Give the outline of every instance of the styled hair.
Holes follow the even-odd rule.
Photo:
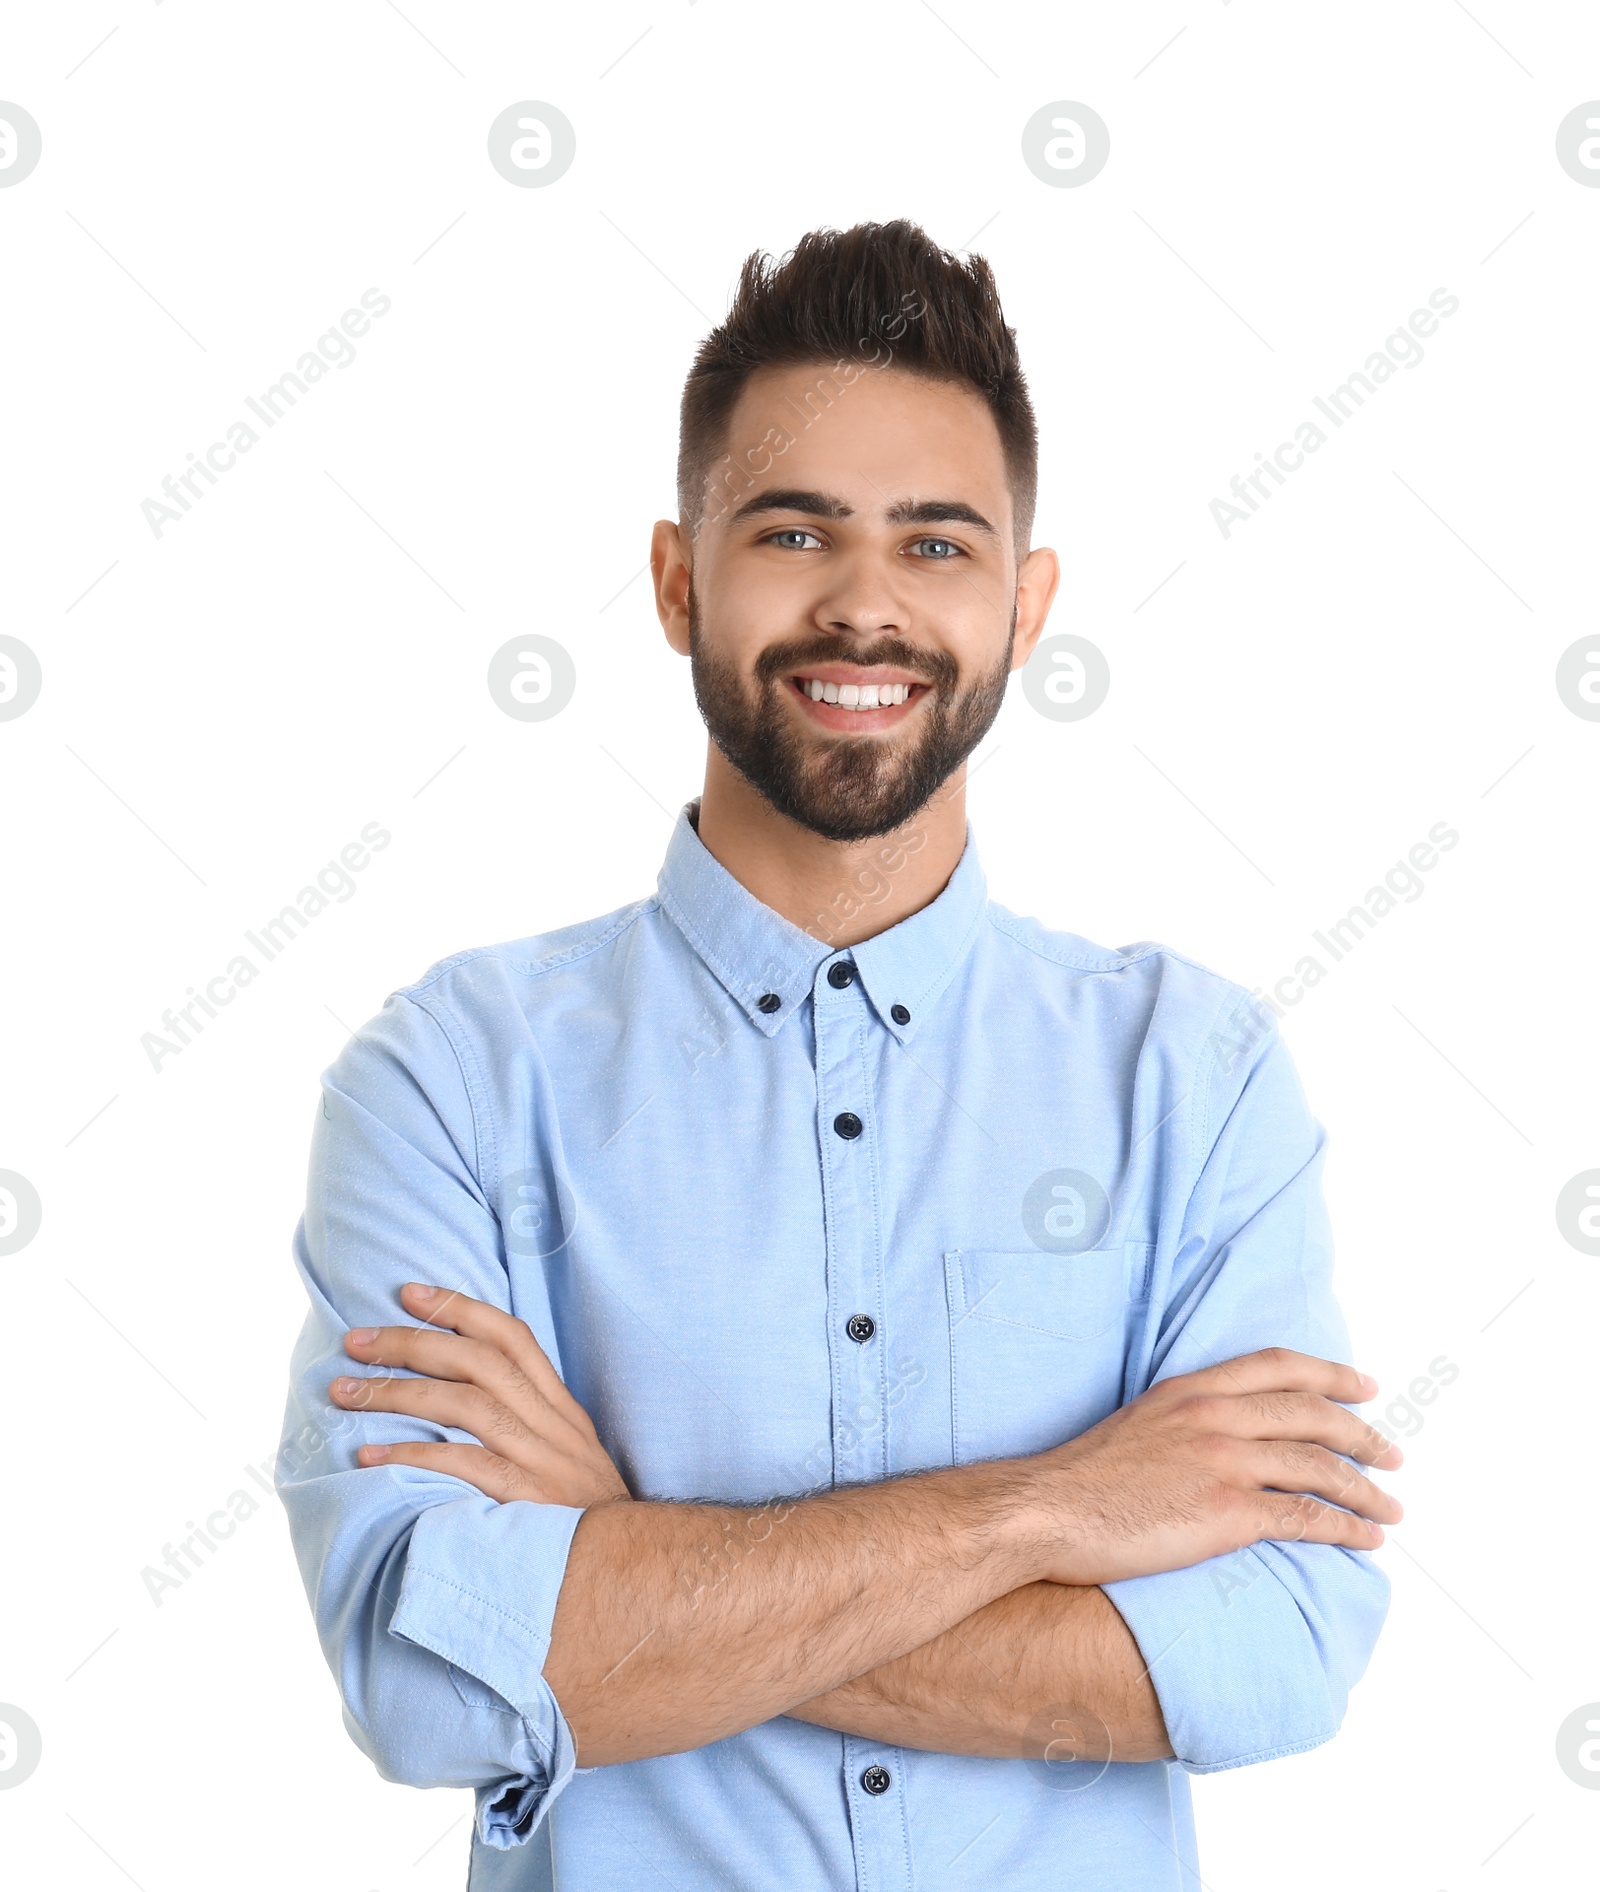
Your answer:
[[[680,518],[696,536],[706,514],[741,496],[773,456],[758,442],[745,443],[743,454],[730,454],[728,435],[732,413],[749,376],[766,367],[811,361],[836,371],[834,395],[868,369],[893,365],[937,381],[968,385],[986,401],[998,429],[1013,502],[1015,551],[1019,562],[1030,544],[1037,489],[1037,427],[1013,331],[1004,321],[993,274],[985,258],[973,254],[964,263],[935,244],[917,223],[899,220],[808,232],[779,262],[757,251],[745,258],[727,318],[704,339],[697,352],[681,397],[677,486]],[[814,394],[830,404],[825,371]]]

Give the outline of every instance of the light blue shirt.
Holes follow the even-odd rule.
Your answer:
[[[1281,1542],[1106,1587],[1149,1664],[1177,1761],[1044,1763],[903,1750],[781,1717],[695,1751],[575,1772],[573,1736],[541,1671],[578,1509],[490,1499],[448,1475],[354,1464],[359,1442],[471,1436],[394,1415],[342,1413],[327,1401],[347,1327],[404,1321],[396,1290],[411,1278],[454,1286],[528,1321],[639,1498],[750,1502],[1046,1448],[1079,1434],[1157,1380],[1274,1343],[1348,1360],[1319,1182],[1324,1146],[1282,1040],[1243,988],[1157,944],[1105,949],[989,903],[972,836],[945,890],[920,912],[846,951],[796,927],[751,896],[706,850],[683,811],[653,896],[586,925],[452,956],[388,1002],[325,1072],[296,1256],[312,1306],[296,1351],[279,1485],[349,1732],[388,1780],[476,1789],[471,1888],[827,1888],[1188,1889],[1197,1883],[1188,1775],[1294,1754],[1333,1736],[1386,1611],[1387,1581],[1364,1554]],[[1017,1705],[1018,1727],[1071,1703],[1071,1682],[1045,1677]],[[711,1545],[683,1588],[740,1581],[740,1552]]]

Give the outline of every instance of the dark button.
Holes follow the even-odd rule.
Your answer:
[[[864,1343],[872,1339],[876,1330],[876,1324],[872,1317],[863,1313],[858,1313],[851,1316],[846,1324],[846,1332],[854,1342]]]
[[[834,963],[829,969],[827,977],[830,984],[837,989],[843,989],[851,985],[856,975],[856,969],[850,960],[842,960]]]
[[[861,1134],[863,1127],[862,1121],[855,1113],[846,1111],[836,1116],[833,1126],[837,1134],[843,1139],[852,1140]]]
[[[909,1010],[905,1005],[898,1003],[891,1007],[890,1016],[896,1024],[903,1026],[910,1022],[911,1015]]]
[[[758,1008],[763,1014],[772,1014],[781,1008],[782,999],[776,993],[768,992],[760,997],[757,1002]]]
[[[873,1764],[864,1770],[861,1776],[861,1784],[865,1791],[872,1795],[880,1795],[887,1791],[891,1784],[891,1776],[888,1770],[879,1764]]]

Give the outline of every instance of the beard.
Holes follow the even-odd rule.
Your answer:
[[[1015,607],[1004,653],[995,667],[962,690],[955,658],[888,634],[849,649],[836,637],[813,634],[769,646],[758,657],[751,689],[731,662],[708,650],[692,585],[688,595],[691,671],[697,703],[712,740],[731,765],[781,814],[823,838],[844,843],[875,838],[901,828],[917,814],[978,745],[999,714],[1008,680],[1016,619]],[[898,667],[932,686],[912,713],[914,735],[807,733],[779,699],[791,675],[830,661]]]

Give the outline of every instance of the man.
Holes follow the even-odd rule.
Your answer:
[[[281,1483],[308,1589],[353,1735],[388,1779],[477,1790],[472,1887],[1179,1887],[1197,1883],[1187,1775],[1308,1749],[1332,1736],[1382,1620],[1387,1588],[1367,1554],[1400,1510],[1357,1466],[1394,1467],[1400,1453],[1348,1409],[1377,1390],[1344,1360],[1319,1180],[1323,1146],[1284,1048],[1236,985],[1153,943],[1107,950],[989,904],[963,805],[964,766],[1040,634],[1059,578],[1054,553],[1030,547],[1036,468],[1034,416],[990,273],[900,222],[808,235],[780,265],[749,259],[727,322],[702,345],[683,397],[678,519],[654,527],[655,602],[711,732],[703,793],[678,819],[654,897],[558,934],[457,954],[390,1001],[327,1072],[297,1253],[312,1309],[294,1361],[289,1428],[314,1443]]]

